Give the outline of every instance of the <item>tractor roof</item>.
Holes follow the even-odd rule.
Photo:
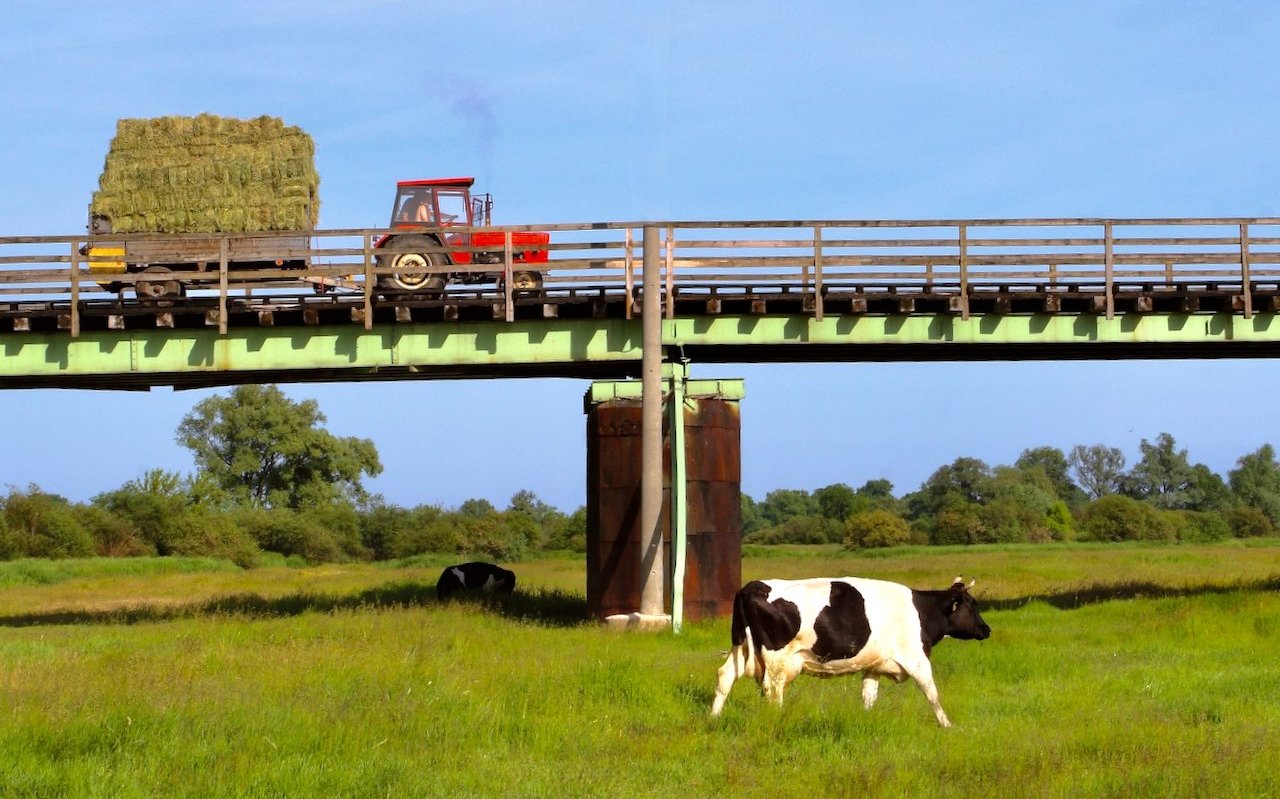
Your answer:
[[[411,187],[444,186],[470,188],[473,184],[475,179],[472,177],[454,177],[450,178],[441,178],[398,181],[397,187]]]

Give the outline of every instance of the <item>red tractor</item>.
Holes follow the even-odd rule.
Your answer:
[[[418,292],[439,293],[450,283],[502,283],[507,232],[472,230],[491,225],[492,197],[488,194],[471,195],[474,177],[399,181],[389,227],[404,231],[385,236],[375,243],[375,248],[397,250],[377,256],[379,267],[390,272],[379,276],[378,287],[383,293],[399,295]],[[512,290],[520,292],[539,292],[544,278],[537,264],[548,263],[549,232],[510,232],[512,251]],[[495,270],[454,269],[478,264],[497,266]],[[448,231],[450,227],[463,228],[456,233]]]

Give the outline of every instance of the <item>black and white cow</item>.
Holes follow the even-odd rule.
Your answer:
[[[823,677],[863,673],[862,697],[866,709],[875,704],[880,676],[899,682],[912,677],[928,700],[941,727],[951,726],[940,704],[931,669],[930,652],[944,637],[984,640],[991,630],[980,616],[975,602],[960,577],[945,591],[920,591],[887,581],[848,577],[835,579],[775,580],[749,582],[735,596],[731,629],[732,651],[718,671],[718,683],[711,713],[718,716],[736,679],[746,675],[754,676],[766,697],[781,706],[786,686],[803,672]]]
[[[436,588],[438,600],[446,600],[457,591],[466,590],[480,590],[488,592],[510,593],[515,589],[516,577],[513,572],[488,562],[471,562],[445,567],[438,580]]]

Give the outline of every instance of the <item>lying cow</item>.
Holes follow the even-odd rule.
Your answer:
[[[864,706],[870,710],[877,697],[880,676],[900,682],[912,677],[932,707],[939,726],[947,727],[951,724],[940,704],[929,660],[932,647],[946,637],[984,640],[991,631],[979,614],[976,604],[959,576],[948,590],[920,591],[887,581],[847,577],[838,579],[774,580],[749,582],[735,595],[731,629],[732,649],[718,672],[718,683],[711,713],[718,716],[736,679],[747,674],[755,677],[766,697],[781,706],[786,686],[803,672],[825,677],[862,672]]]
[[[445,568],[437,582],[436,590],[438,599],[445,600],[457,591],[466,590],[479,590],[490,592],[510,593],[515,589],[516,577],[513,572],[490,563],[482,562],[469,562]]]

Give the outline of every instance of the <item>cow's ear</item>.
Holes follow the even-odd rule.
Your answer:
[[[948,605],[947,614],[950,615],[955,613],[958,609],[960,605],[960,601],[957,599],[952,599]]]

